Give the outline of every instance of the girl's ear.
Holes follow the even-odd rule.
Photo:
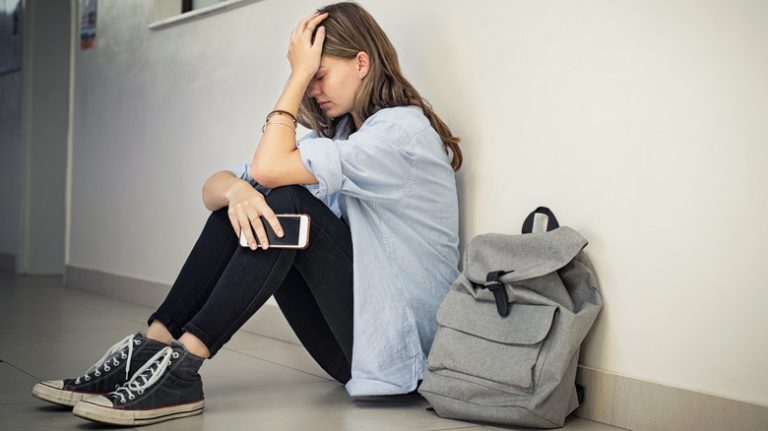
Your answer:
[[[358,52],[356,57],[357,65],[357,69],[359,78],[362,79],[367,75],[370,66],[368,54],[364,51]]]

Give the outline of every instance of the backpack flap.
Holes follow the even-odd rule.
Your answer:
[[[439,309],[436,317],[439,324],[465,333],[472,334],[485,339],[507,344],[517,344],[524,345],[540,343],[549,332],[557,307],[545,305],[532,305],[517,303],[510,305],[514,310],[507,319],[496,314],[494,304],[474,301],[470,295],[462,294],[448,294],[445,298]]]
[[[589,243],[577,231],[565,226],[561,226],[551,231],[519,235],[509,235],[493,233],[477,235],[468,243],[465,256],[464,275],[476,287],[481,287],[471,292],[477,299],[492,301],[497,304],[497,312],[504,317],[510,311],[502,303],[513,302],[513,297],[510,293],[509,283],[536,278],[552,273],[566,266]],[[500,289],[505,283],[508,288]]]

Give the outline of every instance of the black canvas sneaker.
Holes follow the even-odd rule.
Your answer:
[[[123,385],[130,377],[130,373],[134,372],[156,353],[168,345],[161,342],[147,338],[141,333],[135,333],[124,338],[108,349],[106,353],[81,376],[75,379],[53,380],[40,382],[33,387],[32,394],[39,399],[65,406],[73,406],[79,401],[84,398],[108,393]]]
[[[72,411],[76,415],[97,422],[119,425],[144,425],[202,413],[204,406],[202,379],[197,372],[205,359],[188,352],[179,342],[174,342],[169,346],[165,347],[148,360],[124,385],[114,391],[102,396],[87,398],[77,403]]]

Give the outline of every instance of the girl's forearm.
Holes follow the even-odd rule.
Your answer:
[[[252,169],[254,173],[265,173],[277,162],[296,149],[296,133],[292,128],[281,124],[272,124],[265,128],[253,158]],[[312,77],[305,74],[292,74],[280,97],[275,105],[274,109],[286,111],[296,116],[303,96]],[[288,116],[277,116],[272,119],[285,123],[292,123]]]
[[[287,111],[294,115],[297,115],[301,101],[312,77],[310,74],[297,72],[291,74],[287,83],[280,97],[274,107],[274,110],[282,110]]]

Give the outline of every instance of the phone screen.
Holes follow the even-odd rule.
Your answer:
[[[271,226],[264,217],[260,217],[266,233],[270,247],[302,249],[308,247],[309,233],[309,216],[305,214],[278,214],[277,216],[284,233],[282,238],[278,237],[273,231]],[[244,231],[241,231],[240,240],[241,247],[248,247],[248,242]],[[260,245],[259,240],[253,231],[257,245]]]
[[[264,226],[270,246],[277,246],[281,245],[292,246],[299,246],[300,226],[300,216],[278,215],[278,219],[285,235],[282,238],[277,236],[274,232],[271,226],[264,217],[261,217],[261,221]],[[260,244],[257,236],[256,238],[257,244]]]

